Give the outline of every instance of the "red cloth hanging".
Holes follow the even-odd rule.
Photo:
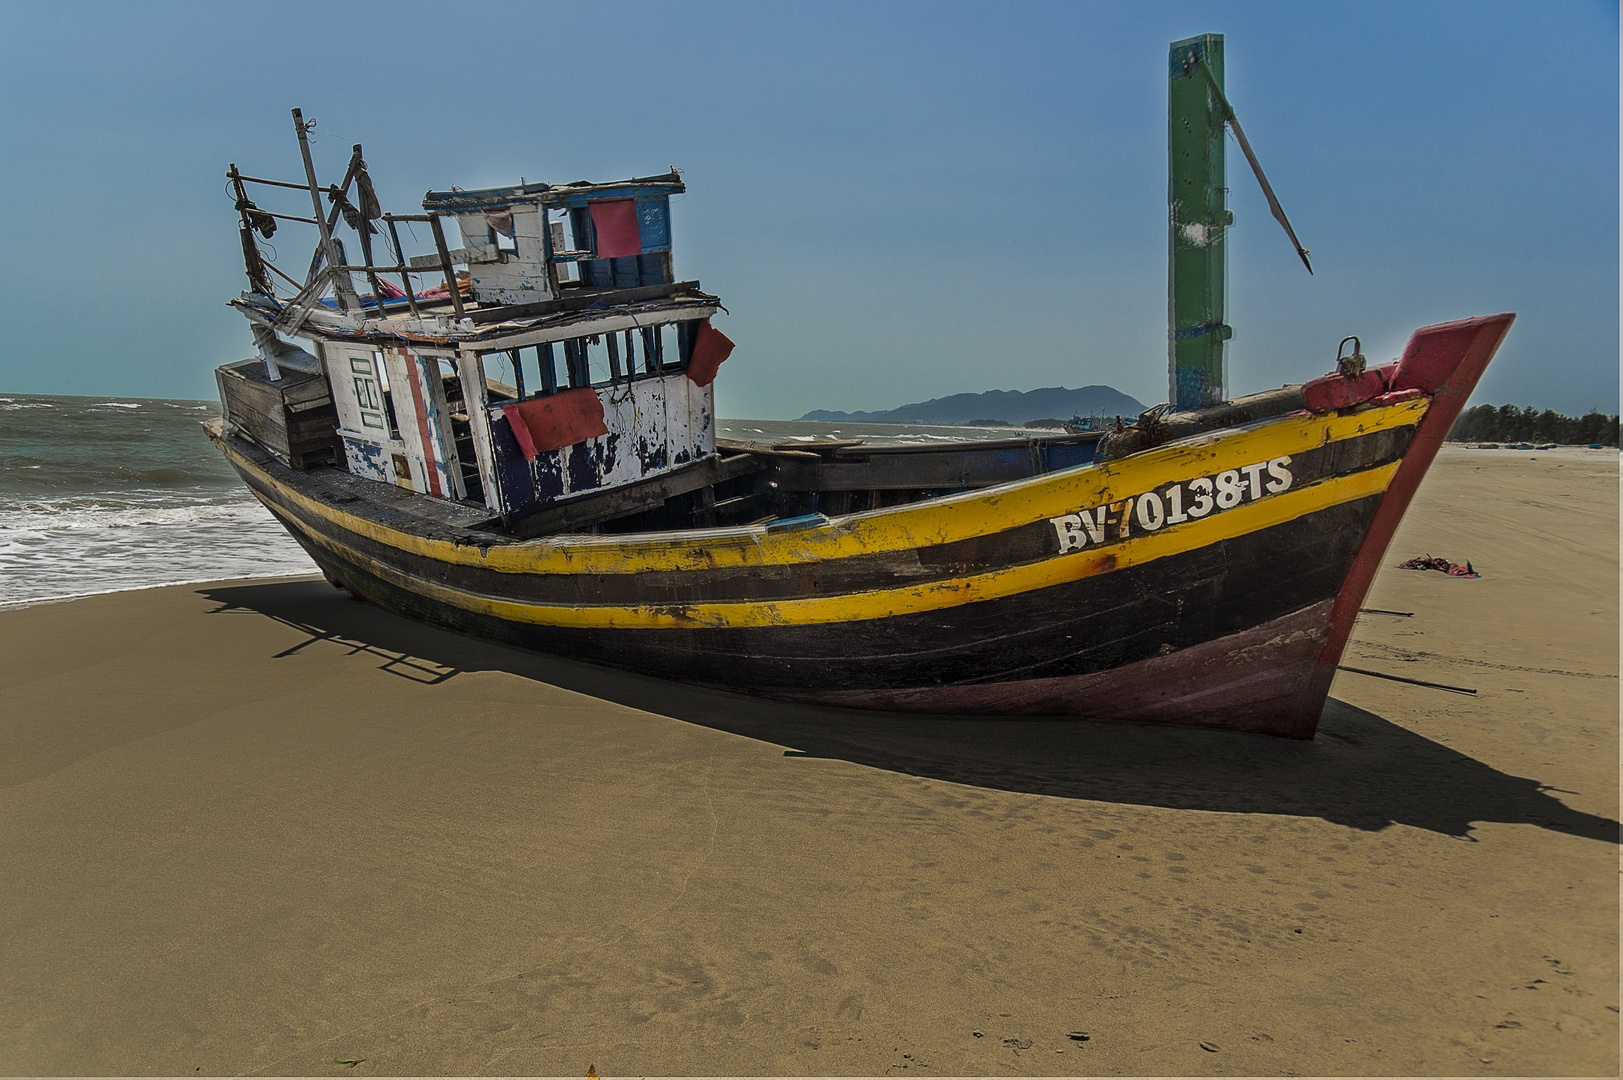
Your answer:
[[[582,387],[515,403],[506,403],[500,406],[527,461],[541,454],[607,434],[602,402],[591,388]]]
[[[686,373],[688,378],[700,387],[709,385],[714,379],[721,363],[726,360],[735,347],[733,342],[720,332],[712,327],[708,318],[700,321]]]
[[[595,255],[599,258],[611,258],[639,255],[642,249],[635,199],[619,199],[590,202],[590,210],[596,235]]]

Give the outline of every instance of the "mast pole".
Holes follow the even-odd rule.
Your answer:
[[[1225,322],[1227,257],[1225,237],[1234,215],[1226,206],[1224,68],[1222,35],[1208,34],[1171,44],[1169,52],[1169,248],[1168,305],[1169,337],[1169,398],[1175,410],[1199,409],[1226,399],[1226,343],[1233,331]]]

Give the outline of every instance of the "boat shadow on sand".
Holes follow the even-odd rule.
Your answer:
[[[376,657],[390,674],[434,684],[471,671],[500,671],[662,716],[783,746],[787,757],[828,758],[951,783],[1064,798],[1204,811],[1304,816],[1370,831],[1401,824],[1466,839],[1479,822],[1524,824],[1615,844],[1621,839],[1619,822],[1569,808],[1538,780],[1505,773],[1361,708],[1330,698],[1316,739],[1308,742],[1217,732],[1038,719],[986,719],[873,713],[767,701],[698,688],[504,647],[418,624],[340,594],[319,579],[205,587],[199,594],[218,604],[215,613],[259,613],[309,636],[277,656],[332,644]]]

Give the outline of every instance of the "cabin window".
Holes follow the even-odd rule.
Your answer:
[[[683,331],[679,328],[688,325],[684,324],[666,324],[641,330],[642,372],[647,375],[662,375],[684,370],[686,357],[691,350],[691,344],[684,351],[683,344]]]
[[[515,399],[517,395],[514,379],[514,372],[509,354],[504,352],[479,353],[479,360],[487,390],[487,397],[492,405]]]
[[[519,400],[576,388],[613,386],[646,378],[670,375],[684,370],[691,355],[697,323],[687,322],[608,332],[517,349],[479,354],[493,405],[503,400]]]
[[[499,261],[501,256],[506,255],[516,259],[518,255],[517,242],[513,236],[504,234],[493,227],[489,230],[489,244],[496,251]]]
[[[568,226],[567,213],[559,211],[562,216],[558,221],[551,218],[554,211],[542,209],[548,222],[548,236],[550,244],[550,254],[555,256],[560,253],[575,249],[572,239],[567,233]],[[558,261],[554,260],[558,281],[579,281],[579,275],[574,261]]]
[[[567,357],[578,352],[575,342],[560,342],[481,354],[481,361],[493,399],[523,399],[579,385],[590,385],[593,380],[586,369],[580,369],[575,379],[571,378],[571,363],[579,368],[579,360],[568,361]],[[567,360],[560,373],[559,359]]]
[[[590,385],[591,381],[586,339],[571,339],[562,343],[567,384],[571,389]]]

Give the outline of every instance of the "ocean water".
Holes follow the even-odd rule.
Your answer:
[[[201,422],[219,413],[217,403],[133,398],[0,395],[0,609],[103,592],[189,582],[318,572],[312,561],[247,490],[202,432]]]
[[[0,609],[106,592],[202,581],[318,573],[314,563],[249,492],[202,432],[201,422],[220,413],[215,402],[135,398],[0,395]],[[938,442],[1006,438],[1024,433],[1008,429],[740,420],[718,420],[718,436],[743,441],[805,443],[860,438],[871,443]]]

